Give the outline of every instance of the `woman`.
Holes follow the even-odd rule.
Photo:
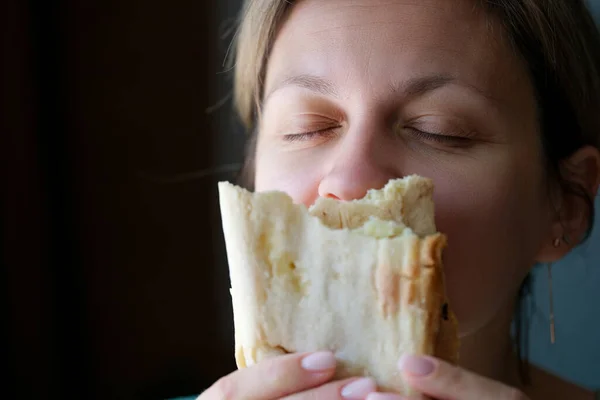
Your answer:
[[[521,285],[535,263],[554,263],[584,240],[593,219],[593,200],[600,183],[600,39],[582,0],[301,0],[253,0],[247,4],[239,34],[236,64],[236,96],[239,113],[253,135],[248,164],[255,191],[284,190],[297,201],[308,205],[321,195],[346,200],[362,197],[368,189],[382,187],[389,179],[414,173],[434,179],[437,226],[449,239],[445,263],[449,296],[460,323],[461,365],[455,368],[437,359],[403,355],[398,366],[412,386],[431,398],[456,400],[505,399],[591,399],[594,395],[533,367],[530,382],[521,380],[509,330]],[[380,393],[368,377],[332,382],[335,364],[330,352],[286,355],[228,375],[199,397],[205,400],[221,398],[268,399],[398,399],[396,394]]]

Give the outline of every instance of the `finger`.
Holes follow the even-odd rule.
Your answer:
[[[345,400],[363,400],[371,393],[376,391],[377,387],[375,381],[370,378],[352,378],[343,380],[331,382],[309,390],[291,395],[283,399],[288,400],[303,400],[307,399],[314,400],[334,400],[338,399]]]
[[[417,391],[434,398],[442,400],[527,400],[526,396],[515,388],[510,387],[499,382],[491,380],[432,357],[408,355],[400,359],[399,366],[408,384]]]
[[[302,353],[298,353],[280,356],[265,360],[253,366],[238,370],[220,379],[200,396],[198,400],[209,400],[214,399],[225,400],[230,399],[243,400],[267,400],[279,398],[297,392],[309,389],[331,380],[335,372],[336,360],[331,352]]]

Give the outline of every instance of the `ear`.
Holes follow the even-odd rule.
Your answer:
[[[590,224],[592,223],[588,199],[592,201],[591,207],[600,185],[600,152],[597,148],[590,146],[584,146],[574,153],[561,164],[561,176],[562,182],[559,182],[557,200],[554,215],[549,234],[544,243],[537,258],[542,263],[555,262],[563,257],[581,242],[588,230]]]

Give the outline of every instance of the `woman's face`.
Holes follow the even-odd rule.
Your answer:
[[[349,200],[362,197],[369,188],[380,188],[390,179],[415,173],[433,179],[435,186],[436,219],[439,230],[448,235],[449,244],[445,256],[449,297],[461,323],[462,335],[479,329],[509,302],[549,236],[551,213],[547,198],[533,90],[524,65],[502,38],[502,30],[472,1],[422,0],[304,0],[296,4],[277,36],[267,67],[264,103],[256,154],[256,191],[283,190],[300,203],[311,205],[320,195]]]

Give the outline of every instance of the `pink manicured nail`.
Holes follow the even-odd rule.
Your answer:
[[[435,369],[435,365],[433,361],[427,358],[415,355],[403,355],[400,360],[398,364],[399,369],[410,374],[415,376],[424,377],[432,373]]]
[[[331,352],[317,352],[307,356],[302,359],[301,364],[302,368],[308,371],[315,372],[320,372],[336,368],[336,360],[334,356]]]
[[[386,393],[372,393],[367,396],[365,400],[405,400],[405,398],[401,396],[396,394]]]
[[[361,378],[350,383],[345,386],[342,390],[341,394],[343,398],[350,400],[361,400],[365,399],[368,394],[377,390],[376,384],[374,380],[370,378]]]

